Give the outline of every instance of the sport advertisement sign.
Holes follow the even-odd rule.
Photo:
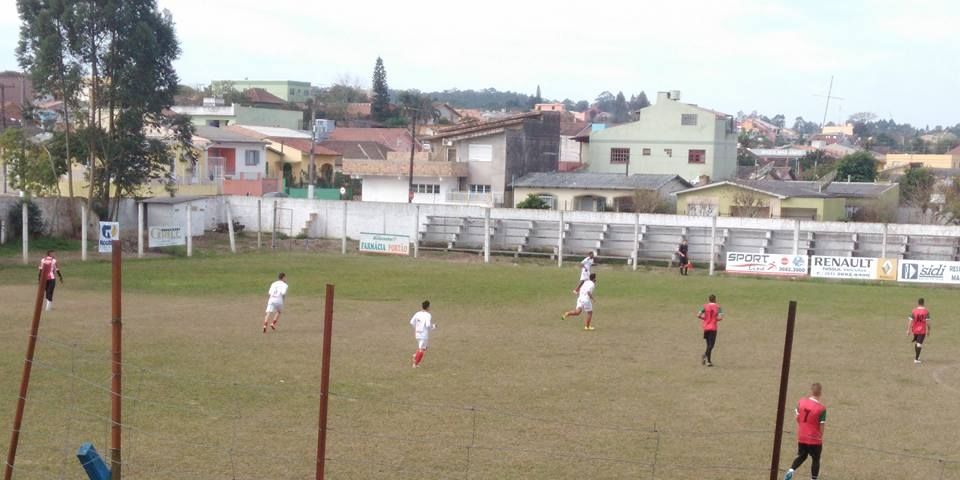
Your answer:
[[[897,259],[858,257],[818,256],[811,256],[810,276],[816,278],[851,279],[870,280],[896,280],[897,266]]]
[[[809,257],[804,255],[765,254],[737,252],[728,252],[726,256],[726,273],[776,276],[795,277],[807,276]]]
[[[914,283],[930,283],[953,284],[960,284],[960,262],[948,261],[901,260],[898,271],[898,281]]]

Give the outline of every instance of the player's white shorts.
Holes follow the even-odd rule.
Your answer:
[[[580,281],[584,281],[589,280],[590,272],[585,270],[581,269]]]
[[[418,345],[418,349],[423,350],[428,348],[428,338],[417,338]]]
[[[588,300],[580,300],[578,299],[576,307],[576,309],[582,310],[584,312],[592,312],[592,301]]]
[[[266,309],[266,313],[272,313],[274,312],[281,313],[283,308],[283,303],[272,302],[268,302]]]

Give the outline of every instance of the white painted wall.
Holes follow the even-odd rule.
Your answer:
[[[378,202],[407,203],[409,183],[407,177],[363,176],[362,198],[363,202]],[[414,197],[414,203],[423,204],[436,204],[445,203],[447,192],[458,190],[458,179],[454,177],[414,177],[414,184],[428,184],[440,186],[440,193],[434,194],[417,193]]]
[[[236,146],[236,171],[237,177],[244,179],[256,179],[258,174],[261,178],[266,176],[266,148],[262,146],[258,148],[246,146]],[[259,152],[259,160],[257,165],[251,166],[246,166],[246,151],[255,151]]]
[[[146,221],[145,230],[151,226],[183,226],[186,230],[187,212],[187,207],[192,205],[193,210],[191,216],[191,233],[193,237],[203,236],[204,231],[208,226],[206,216],[209,201],[198,201],[196,202],[186,202],[172,205],[166,204],[145,204],[145,211]],[[127,224],[121,223],[121,237],[125,237],[125,234],[136,238],[137,227],[135,218]],[[210,227],[215,227],[215,223]]]

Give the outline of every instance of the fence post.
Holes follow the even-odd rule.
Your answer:
[[[882,235],[881,254],[881,258],[886,258],[887,248],[888,224],[884,222],[882,229]]]
[[[138,224],[137,228],[138,234],[137,240],[138,248],[138,258],[142,258],[144,253],[143,241],[144,219],[144,209],[143,202],[137,202],[138,210]]]
[[[711,231],[710,250],[709,271],[709,275],[713,276],[715,272],[716,248],[716,231],[717,217],[712,215],[711,220]]]
[[[262,199],[257,199],[257,210],[258,214],[257,219],[257,248],[258,250],[262,248]]]
[[[419,227],[420,211],[420,207],[418,203],[415,208],[415,228],[413,234],[413,238],[414,258],[418,258],[419,238]]]
[[[112,240],[112,313],[111,330],[112,334],[111,351],[111,369],[112,373],[111,384],[111,433],[110,448],[111,480],[120,480],[122,469],[122,315],[122,270],[121,266],[122,258],[122,248],[120,240]]]
[[[559,214],[558,249],[557,253],[558,255],[558,268],[562,267],[563,259],[563,246],[564,228],[563,211],[560,211]]]
[[[272,228],[271,233],[271,249],[276,249],[276,242],[277,220],[278,202],[276,199],[273,203]]]
[[[22,206],[22,260],[24,264],[27,264],[29,260],[28,253],[29,234],[28,227],[28,200],[24,196],[25,200]]]
[[[87,210],[85,205],[81,204],[81,247],[81,255],[82,261],[87,261],[87,231],[88,227],[87,214]]]
[[[232,253],[236,253],[235,236],[232,215],[230,207],[229,200],[225,199],[225,205],[227,221],[229,237],[230,247]]]
[[[640,221],[640,216],[639,212],[635,214],[635,225],[633,241],[633,264],[632,268],[635,272],[638,268],[639,249]]]
[[[346,254],[347,246],[347,217],[348,203],[344,201],[343,208],[342,228],[341,249],[341,254],[344,255]]]
[[[187,256],[192,258],[192,203],[187,201],[186,206],[186,217],[187,229],[186,227],[187,235],[186,241],[187,249]]]
[[[782,440],[785,406],[788,387],[796,313],[797,302],[791,300],[789,304],[782,364],[779,394],[778,401],[773,450],[770,471],[770,480],[777,480],[779,473],[779,464]]]
[[[325,463],[326,443],[329,391],[329,380],[331,356],[333,312],[334,292],[334,285],[326,283],[326,296],[324,304],[324,322],[321,361],[321,376],[318,430],[318,443],[316,461],[316,479],[321,480],[325,479]]]
[[[0,245],[2,245],[6,243],[6,221],[1,219],[0,220]]]
[[[492,210],[489,207],[485,208],[484,223],[484,243],[483,247],[484,251],[484,263],[489,263],[490,259],[490,210]]]
[[[798,255],[799,251],[800,227],[800,220],[796,218],[794,227],[793,244],[793,255]]]

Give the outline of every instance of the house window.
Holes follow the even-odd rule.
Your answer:
[[[447,154],[447,161],[450,162],[456,162],[457,160],[457,150],[454,148],[448,148],[446,152]]]
[[[651,149],[649,148],[643,148],[642,151],[642,155],[645,156],[650,156],[651,154]]]
[[[469,193],[491,193],[491,185],[474,184],[470,184],[469,187]]]
[[[469,146],[468,157],[469,161],[483,161],[487,162],[492,161],[492,145],[476,144],[470,144]]]
[[[701,164],[705,163],[705,150],[688,150],[688,163],[695,164]]]
[[[630,152],[630,148],[611,148],[610,153],[610,164],[625,164],[629,163]]]
[[[440,194],[440,185],[436,184],[414,184],[414,190],[416,193],[427,194]]]
[[[697,126],[697,114],[681,114],[681,126]]]
[[[672,157],[672,149],[670,148],[665,148],[664,151],[665,155],[669,157]]]
[[[289,93],[290,95],[294,95],[295,93],[295,89],[291,89],[293,88],[289,89]]]
[[[255,166],[259,165],[260,160],[259,151],[253,150],[245,150],[245,166]]]

